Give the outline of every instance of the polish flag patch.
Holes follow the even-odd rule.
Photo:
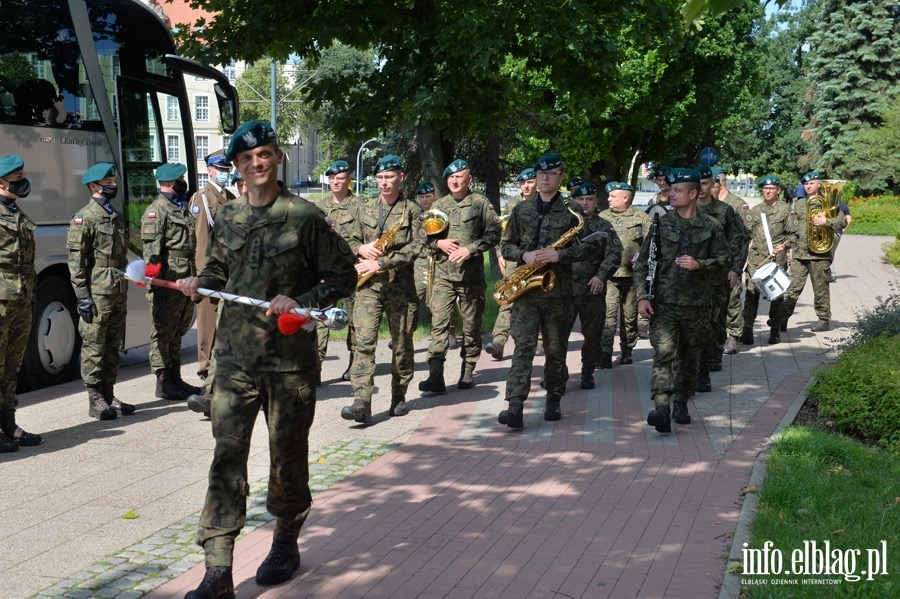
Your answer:
[[[155,219],[156,217],[156,213],[154,212],[148,212],[147,214],[147,218],[151,219]]]
[[[83,218],[76,218],[73,220],[73,224],[78,226],[83,225]]]

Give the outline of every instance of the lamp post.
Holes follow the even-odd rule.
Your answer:
[[[358,151],[356,163],[357,167],[356,171],[358,184],[357,194],[361,195],[362,191],[364,176],[362,168],[363,167],[362,154],[365,147],[370,143],[377,142],[377,138],[372,138],[363,143]]]
[[[295,184],[298,190],[302,187],[301,172],[301,164],[300,148],[304,146],[300,138],[298,137],[295,142],[296,154],[296,169],[297,173],[295,181]]]

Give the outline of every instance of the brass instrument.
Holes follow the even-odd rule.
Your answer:
[[[510,214],[506,214],[499,217],[499,219],[501,227],[501,233],[505,232],[506,227],[508,221],[510,217]]]
[[[819,215],[823,215],[830,220],[838,216],[839,212],[839,204],[846,181],[842,180],[821,180],[819,194],[808,197],[807,202],[807,244],[810,252],[818,254],[825,254],[832,251],[834,244],[834,229],[828,225],[818,226],[813,224],[813,219]]]
[[[420,214],[419,218],[423,223],[423,229],[427,235],[436,235],[446,230],[449,225],[449,218],[447,214],[437,209],[431,209]]]
[[[495,287],[494,298],[501,307],[512,303],[529,290],[540,287],[543,292],[549,292],[555,287],[556,277],[554,271],[539,272],[545,266],[532,266],[525,264],[518,267],[509,275],[500,280]],[[584,225],[585,221],[580,213],[568,208],[571,213],[578,219],[578,224],[569,230],[553,243],[547,249],[559,250],[572,241]]]
[[[373,243],[374,247],[383,253],[392,243],[394,237],[405,224],[402,220],[386,232]],[[375,274],[381,274],[384,270],[380,270],[375,273],[358,275],[357,288],[359,288]]]

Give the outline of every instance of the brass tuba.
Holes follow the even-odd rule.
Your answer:
[[[447,214],[437,209],[432,209],[424,212],[419,215],[419,219],[422,221],[424,230],[427,235],[436,235],[446,230],[449,225],[449,218]]]
[[[810,252],[818,254],[825,254],[832,251],[834,244],[834,229],[827,225],[819,226],[813,225],[813,219],[819,215],[823,215],[830,220],[838,216],[839,212],[839,204],[846,181],[842,180],[821,180],[819,194],[808,197],[807,204],[807,244]]]

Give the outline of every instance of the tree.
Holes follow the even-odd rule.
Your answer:
[[[876,113],[881,121],[878,125],[859,130],[848,137],[849,150],[854,156],[857,165],[858,181],[862,189],[869,192],[900,191],[900,135],[900,89],[894,88],[876,107]]]
[[[242,120],[246,121],[255,120],[271,121],[272,93],[271,79],[272,59],[265,58],[257,61],[248,67],[238,79],[235,85],[238,93]],[[293,141],[307,123],[307,117],[303,109],[302,97],[296,85],[305,78],[296,76],[290,78],[281,65],[277,65],[275,70],[276,74],[276,93],[277,125],[276,129],[279,143],[286,144]],[[295,63],[294,70],[299,67]]]

